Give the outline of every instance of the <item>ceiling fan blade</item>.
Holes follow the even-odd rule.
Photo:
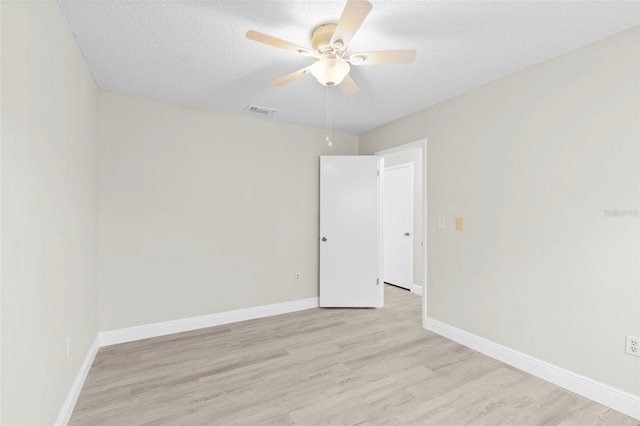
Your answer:
[[[340,84],[339,86],[342,91],[344,95],[348,96],[353,95],[359,92],[359,88],[351,77],[350,75],[347,75]]]
[[[414,62],[417,56],[417,50],[413,49],[408,49],[404,50],[396,50],[388,51],[368,52],[356,53],[350,56],[349,60],[350,64],[358,66],[363,65],[397,64],[408,63]]]
[[[287,75],[279,79],[272,82],[271,84],[274,86],[281,86],[301,78],[310,73],[308,67],[306,67],[302,69]]]
[[[340,51],[344,51],[361,25],[373,6],[368,1],[360,0],[348,0],[341,17],[337,25],[333,35],[330,41],[330,45],[334,48]]]
[[[293,51],[300,54],[307,56],[316,56],[312,50],[289,42],[254,30],[250,30],[244,35],[247,39],[251,40],[281,49]]]

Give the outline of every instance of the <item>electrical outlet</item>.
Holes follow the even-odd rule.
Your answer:
[[[301,279],[301,274],[300,272],[296,272],[295,275],[295,281],[300,281]]]
[[[69,358],[71,351],[71,336],[67,336],[66,345],[66,358]]]
[[[438,217],[438,229],[442,230],[445,229],[446,222],[445,217]]]
[[[640,339],[637,337],[626,335],[626,347],[625,351],[626,353],[631,355],[640,357]]]

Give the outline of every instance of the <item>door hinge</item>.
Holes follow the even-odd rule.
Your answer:
[[[377,170],[377,176],[380,176],[379,170]]]
[[[376,285],[379,285],[379,278],[377,278],[376,281]]]

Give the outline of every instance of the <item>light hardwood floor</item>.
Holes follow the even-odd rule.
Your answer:
[[[504,425],[640,425],[637,421],[423,329],[420,315],[421,297],[386,285],[384,309],[316,309],[106,347],[99,350],[78,401],[69,425],[203,425],[207,424],[282,425]]]

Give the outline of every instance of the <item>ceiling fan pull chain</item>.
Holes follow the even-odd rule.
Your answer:
[[[332,87],[328,87],[329,95],[329,132],[330,142],[330,146],[332,146]]]
[[[328,146],[331,147],[332,146],[331,133],[331,87],[327,86],[326,105],[327,115],[326,119],[327,133],[326,139],[328,143]]]

